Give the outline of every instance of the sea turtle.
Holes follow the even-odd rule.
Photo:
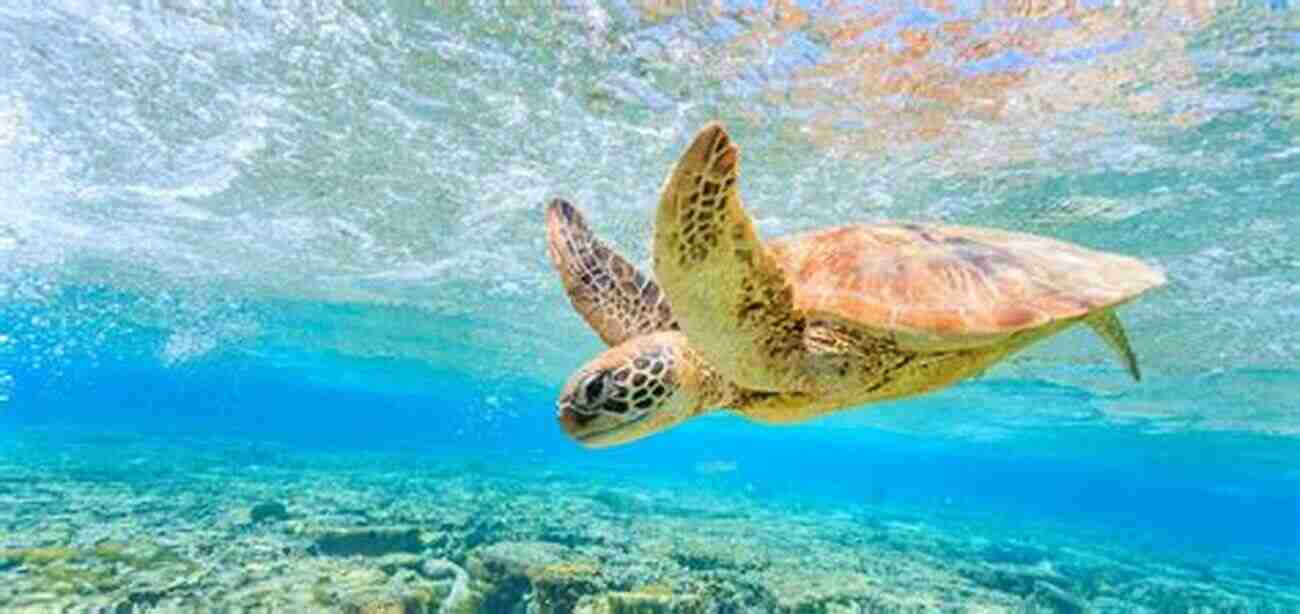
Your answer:
[[[653,280],[595,237],[577,210],[563,199],[550,202],[547,212],[548,251],[574,307],[610,347],[571,376],[557,401],[557,416],[564,430],[584,445],[598,447],[633,441],[722,407],[766,423],[792,423],[872,402],[902,398],[938,390],[975,375],[1017,351],[1082,321],[1115,350],[1134,379],[1140,379],[1137,361],[1113,308],[1165,282],[1163,274],[1137,260],[1023,233],[941,224],[846,225],[762,243],[738,193],[739,149],[716,121],[701,129],[663,184],[653,235]]]

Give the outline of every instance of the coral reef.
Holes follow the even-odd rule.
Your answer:
[[[1122,540],[1049,526],[1003,526],[988,518],[876,503],[817,508],[752,497],[716,484],[717,474],[691,472],[676,482],[627,481],[579,467],[568,472],[551,462],[545,472],[526,462],[434,454],[326,453],[275,447],[216,441],[165,442],[126,436],[77,437],[24,430],[0,450],[0,610],[7,612],[193,610],[387,613],[648,614],[916,612],[1300,612],[1300,571],[1293,562],[1270,565],[1125,548]]]

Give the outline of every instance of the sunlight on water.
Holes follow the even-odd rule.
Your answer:
[[[563,194],[587,210],[597,230],[641,263],[647,262],[651,207],[668,164],[693,130],[710,117],[726,119],[744,148],[745,192],[762,232],[771,236],[849,221],[889,219],[938,220],[1027,230],[1137,256],[1168,270],[1171,286],[1124,312],[1155,389],[1211,370],[1292,369],[1300,348],[1300,264],[1289,245],[1300,218],[1294,214],[1300,135],[1295,12],[1251,3],[886,3],[870,6],[805,3],[683,5],[672,3],[477,6],[399,2],[362,8],[322,0],[304,11],[291,4],[139,7],[68,1],[5,11],[0,41],[11,67],[0,73],[0,177],[10,189],[0,204],[1,291],[10,303],[55,305],[58,322],[26,322],[9,334],[30,347],[59,347],[82,339],[56,340],[63,322],[170,330],[154,353],[161,364],[176,364],[217,350],[238,352],[267,337],[357,356],[390,355],[440,361],[436,340],[451,321],[476,322],[462,330],[513,374],[553,382],[597,347],[568,308],[542,252],[541,204]],[[1105,348],[1081,335],[1051,342],[993,375],[1045,379],[1052,363],[1106,364]],[[287,312],[315,302],[386,307],[410,315],[389,323],[338,311],[310,332]],[[103,287],[104,295],[65,311],[58,294],[79,286]],[[327,332],[357,325],[373,331],[365,336]]]

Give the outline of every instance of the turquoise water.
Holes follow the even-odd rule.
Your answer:
[[[1285,2],[1056,3],[614,2],[513,3],[423,2],[90,3],[69,0],[0,8],[0,244],[0,610],[260,608],[276,611],[439,611],[440,604],[484,611],[1011,611],[1300,612],[1300,152],[1300,11]],[[590,452],[567,440],[554,420],[554,399],[568,374],[605,348],[570,307],[545,254],[543,204],[559,195],[578,205],[596,232],[648,271],[653,210],[664,174],[696,129],[721,118],[743,149],[743,191],[761,234],[775,236],[853,221],[936,220],[1038,233],[1140,258],[1167,272],[1169,285],[1120,310],[1146,377],[1134,384],[1099,341],[1080,330],[1064,333],[959,386],[918,400],[881,404],[793,427],[762,427],[731,416],[703,418],[630,446]],[[260,504],[284,505],[285,518],[257,514]]]

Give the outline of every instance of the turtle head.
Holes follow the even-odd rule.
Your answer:
[[[608,350],[582,367],[567,382],[557,401],[557,418],[566,433],[583,445],[589,447],[606,447],[629,442],[668,429],[700,413],[706,406],[707,390],[703,389],[698,360],[685,343],[685,336],[676,332],[662,332],[633,338]]]

